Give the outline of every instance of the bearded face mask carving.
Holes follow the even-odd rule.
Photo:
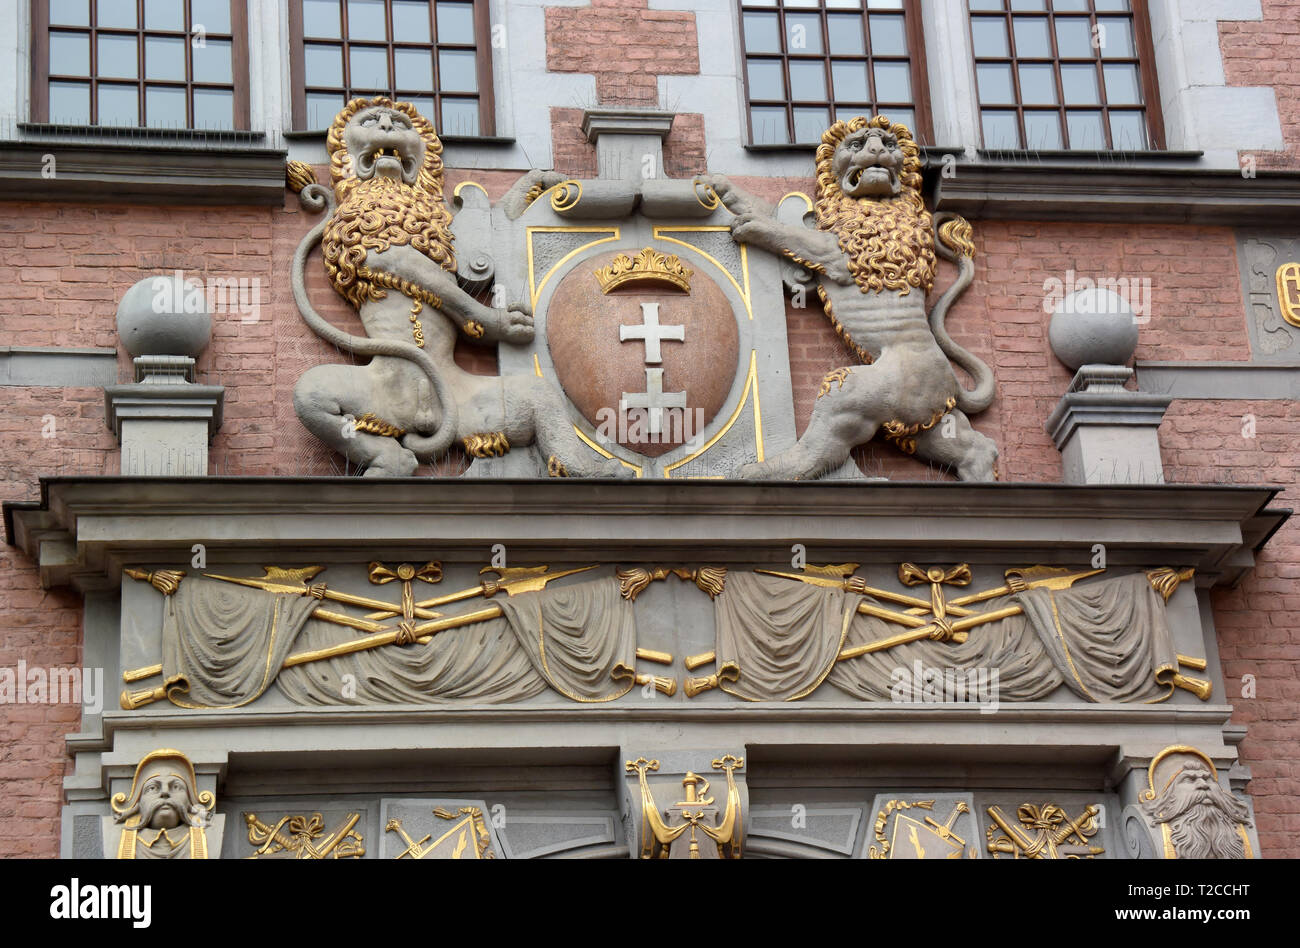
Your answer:
[[[1180,766],[1142,807],[1148,816],[1166,832],[1174,857],[1182,859],[1217,858],[1248,858],[1245,830],[1250,821],[1249,811],[1246,805],[1220,786],[1210,766],[1193,754],[1178,755]]]

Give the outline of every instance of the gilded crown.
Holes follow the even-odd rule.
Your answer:
[[[607,294],[620,286],[643,283],[665,283],[689,293],[692,270],[686,268],[676,255],[662,253],[647,246],[633,257],[626,254],[619,254],[608,266],[596,270],[595,275],[601,286],[603,293]]]

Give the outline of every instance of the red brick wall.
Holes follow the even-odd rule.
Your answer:
[[[550,72],[591,74],[595,77],[598,105],[660,108],[657,84],[658,75],[699,74],[698,42],[694,12],[648,10],[647,0],[594,0],[589,7],[552,7],[545,10],[547,67]]]
[[[57,857],[62,800],[62,779],[72,769],[64,750],[64,735],[79,730],[80,706],[75,704],[5,704],[0,705],[0,785],[5,790],[0,800],[0,857]],[[81,598],[69,590],[41,591],[34,566],[16,549],[0,544],[0,668],[15,669],[21,659],[32,667],[75,667],[81,664]],[[0,487],[6,500],[26,496],[7,480]]]
[[[1286,148],[1281,152],[1262,153],[1257,156],[1257,168],[1300,169],[1300,70],[1296,67],[1300,54],[1300,0],[1262,0],[1263,20],[1258,22],[1224,21],[1219,22],[1220,43],[1226,81],[1229,86],[1257,87],[1265,86],[1274,88]]]
[[[1256,566],[1236,589],[1214,591],[1211,597],[1226,685],[1226,699],[1234,706],[1233,723],[1248,725],[1248,734],[1240,749],[1242,760],[1253,772],[1248,789],[1254,801],[1261,847],[1268,857],[1300,858],[1300,770],[1295,749],[1300,745],[1300,524],[1293,520],[1283,526],[1258,556]],[[1294,401],[1179,401],[1172,403],[1161,431],[1162,460],[1168,479],[1182,482],[1263,484],[1285,488],[1272,505],[1283,508],[1300,508],[1300,406]],[[1245,690],[1248,675],[1253,677],[1254,695]]]

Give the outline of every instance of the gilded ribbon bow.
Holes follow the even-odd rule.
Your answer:
[[[929,583],[931,587],[931,608],[934,618],[934,623],[938,628],[934,637],[946,640],[951,637],[951,626],[946,617],[947,611],[942,589],[943,584],[959,586],[969,585],[972,580],[969,565],[964,563],[945,569],[938,567],[923,568],[911,563],[901,563],[898,572],[900,582],[908,586],[912,586]]]
[[[368,576],[372,584],[381,585],[396,581],[402,581],[402,620],[399,624],[397,643],[401,645],[413,644],[417,638],[414,621],[416,608],[412,586],[413,581],[417,579],[431,584],[440,582],[442,578],[442,568],[440,562],[432,561],[418,567],[407,563],[400,564],[395,571],[378,562],[370,562]]]
[[[1017,817],[1021,824],[1039,830],[1053,830],[1066,821],[1066,815],[1060,807],[1049,803],[1041,808],[1032,804],[1022,804],[1017,811]]]
[[[371,562],[369,566],[369,579],[374,584],[380,585],[399,580],[403,582],[409,582],[415,579],[419,579],[428,583],[436,583],[442,580],[442,568],[439,562],[429,562],[420,567],[416,567],[409,564],[401,564],[395,571],[378,562]]]
[[[291,817],[285,826],[295,839],[299,840],[301,845],[306,845],[324,833],[324,825],[322,815],[317,813],[309,817],[298,815]]]

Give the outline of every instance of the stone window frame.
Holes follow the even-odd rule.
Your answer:
[[[825,0],[797,5],[789,0],[738,0],[736,7],[740,78],[744,94],[744,127],[751,148],[785,148],[807,146],[817,142],[796,140],[795,108],[824,108],[831,120],[880,111],[899,122],[897,108],[911,109],[913,120],[906,123],[918,143],[929,143],[933,134],[921,0],[896,0],[887,7],[878,0],[859,0],[854,7],[851,0]],[[792,53],[788,47],[790,29],[779,30],[781,52],[749,52],[746,44],[745,14],[776,13],[781,23],[787,14],[819,16],[822,53]],[[880,106],[877,96],[874,66],[876,62],[907,62],[912,102],[903,106],[901,99]],[[872,54],[869,17],[898,15],[904,17],[905,54]],[[794,99],[791,95],[790,62],[819,62],[823,64],[826,99]],[[785,99],[753,99],[748,66],[751,59],[779,61]],[[862,62],[867,68],[868,100],[835,97],[832,62]],[[863,53],[831,52],[829,17],[861,15]],[[784,108],[787,138],[778,142],[759,141],[754,135],[753,108]]]
[[[90,114],[86,125],[94,127],[129,127],[148,129],[147,91],[149,87],[184,89],[186,94],[186,130],[194,130],[194,92],[206,89],[230,91],[232,95],[232,121],[230,131],[250,130],[249,73],[247,7],[245,0],[229,0],[230,32],[203,31],[205,39],[229,42],[231,47],[231,83],[194,81],[192,40],[199,25],[193,23],[192,0],[184,2],[186,25],[185,31],[146,28],[144,15],[147,0],[114,0],[136,3],[136,24],[134,28],[98,26],[98,0],[87,0],[88,26],[67,26],[50,23],[50,0],[31,0],[31,77],[30,114],[32,122],[47,123],[63,117],[50,115],[49,90],[51,81],[63,79],[88,82]],[[148,79],[146,72],[145,40],[150,37],[185,40],[185,80]],[[137,90],[137,124],[133,126],[101,126],[98,119],[97,91],[101,85],[134,85]],[[136,37],[136,78],[101,77],[97,72],[98,37],[102,36]],[[88,75],[51,73],[50,39],[53,34],[79,34],[88,36]]]
[[[1165,134],[1153,38],[1147,0],[1073,0],[1067,9],[1056,9],[1066,0],[1041,0],[1017,3],[1013,0],[963,0],[973,73],[977,128],[984,150],[1033,150],[1085,152],[1165,151]],[[1095,31],[1099,19],[1124,18],[1130,20],[1134,49],[1133,56],[1107,57],[1094,44],[1091,58],[1060,56],[1056,26],[1058,20],[1087,20],[1091,31]],[[1098,103],[1080,103],[1076,111],[1099,112],[1105,141],[1096,146],[1071,144],[1061,66],[1081,66],[1086,64],[1094,67]],[[1051,53],[1049,57],[1019,56],[1013,24],[1016,17],[1046,20]],[[1105,66],[1136,66],[1142,100],[1140,104],[1109,103],[1106,89]],[[1054,84],[1054,103],[1027,103],[1021,86],[1020,66],[1051,66]],[[1007,56],[981,55],[977,49],[974,22],[999,20],[1006,23]],[[1142,113],[1146,140],[1131,147],[1116,147],[1110,117],[1112,112]],[[980,77],[980,66],[1008,66],[1013,93],[1010,100],[985,102]],[[1011,146],[989,141],[984,119],[985,111],[1013,113],[1018,141]],[[1040,144],[1030,140],[1025,113],[1054,114],[1058,120],[1059,145]]]
[[[359,46],[385,49],[390,77],[395,78],[394,49],[430,49],[436,74],[440,50],[463,51],[474,50],[477,92],[471,93],[478,101],[478,130],[467,135],[454,131],[445,131],[442,122],[442,101],[445,94],[449,98],[469,97],[469,93],[454,91],[446,93],[435,87],[420,92],[434,101],[433,114],[428,116],[441,137],[462,138],[492,138],[496,132],[491,15],[488,0],[441,0],[445,2],[468,3],[474,10],[474,41],[473,45],[439,43],[437,37],[436,0],[428,0],[431,9],[430,42],[417,44],[391,40],[353,40],[348,37],[346,0],[340,0],[340,37],[317,37],[304,33],[303,0],[288,0],[289,54],[292,95],[291,120],[293,132],[319,131],[308,126],[306,67],[306,40],[320,40],[340,47],[343,86],[313,86],[309,89],[340,93],[340,107],[352,96],[376,92],[349,84],[349,51],[354,43]],[[415,93],[409,88],[398,87],[378,91],[401,100],[410,100]],[[385,9],[386,35],[392,36],[392,0],[382,0]],[[416,103],[423,113],[426,109],[422,103]]]

